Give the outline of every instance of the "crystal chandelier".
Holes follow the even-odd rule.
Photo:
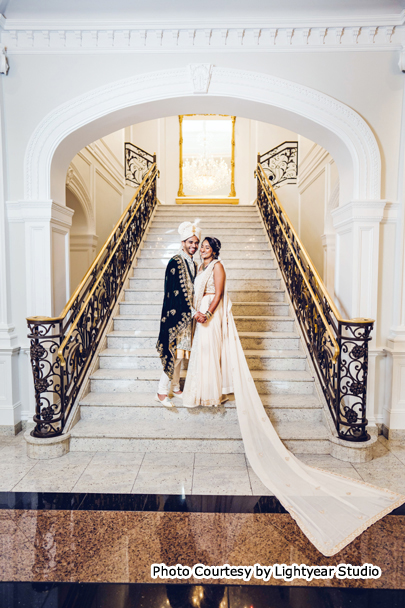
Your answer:
[[[187,189],[200,194],[207,194],[216,191],[230,181],[231,171],[223,158],[216,160],[212,155],[208,156],[205,154],[191,160],[187,158],[183,164],[183,178],[184,184]]]

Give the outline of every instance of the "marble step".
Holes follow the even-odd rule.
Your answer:
[[[154,393],[157,389],[157,384],[161,375],[161,370],[147,369],[148,370],[118,369],[99,369],[94,372],[90,378],[90,387],[91,392],[129,392],[139,390],[143,392],[149,392]],[[314,378],[306,371],[283,371],[253,370],[252,375],[257,389],[260,394],[313,394],[314,388]],[[182,378],[186,372],[182,370]]]
[[[160,216],[177,217],[184,221],[193,221],[198,218],[202,219],[205,216],[201,215],[202,211],[209,218],[220,216],[228,217],[249,216],[260,216],[257,207],[252,205],[235,207],[231,206],[207,205],[162,205],[157,208],[155,216]],[[186,219],[182,219],[184,215]]]
[[[208,233],[209,230],[221,229],[223,227],[242,227],[263,228],[261,221],[257,215],[246,216],[234,217],[220,216],[211,218],[203,219],[198,223],[203,233]],[[159,215],[156,215],[152,223],[151,228],[156,229],[168,229],[177,231],[179,226],[181,223],[181,218],[163,217]]]
[[[156,393],[146,393],[138,391],[127,393],[112,392],[104,393],[89,393],[80,401],[80,405],[92,407],[106,407],[117,408],[124,407],[135,408],[150,407],[150,398]],[[269,410],[282,410],[289,411],[294,409],[299,411],[304,410],[322,410],[322,407],[316,395],[287,394],[283,395],[276,394],[274,395],[259,395],[264,407]],[[236,407],[235,402],[231,394],[229,401],[219,408],[196,408],[188,412],[213,412],[213,416],[217,412],[232,409]],[[183,407],[181,400],[176,398],[172,400],[179,407]],[[159,410],[165,408],[154,401],[154,407]]]
[[[244,240],[250,237],[242,237],[239,239],[221,240],[221,256],[230,251],[236,251],[239,255],[244,251],[253,251],[256,253],[261,250],[270,251],[269,243],[266,237],[260,237],[261,241],[255,240],[256,241]],[[179,240],[166,241],[162,239],[154,239],[148,240],[148,238],[143,242],[142,254],[147,250],[152,250],[169,251],[171,256],[178,251],[181,244]]]
[[[155,348],[149,349],[106,349],[100,353],[99,363],[101,369],[149,369],[162,370],[161,360]],[[305,354],[301,351],[276,351],[256,350],[258,351],[245,351],[246,359],[251,370],[293,370],[306,371],[306,359]]]
[[[227,268],[226,274],[228,282],[234,279],[254,279],[258,280],[265,279],[277,279],[279,276],[279,272],[277,268],[256,268],[252,267],[244,268]],[[133,279],[158,279],[163,281],[165,276],[166,267],[162,265],[160,268],[145,268],[135,267],[133,271]]]
[[[299,335],[295,333],[279,332],[238,332],[243,350],[299,350],[300,346],[300,339]],[[137,331],[135,336],[135,331],[120,331],[111,331],[107,336],[107,347],[113,349],[122,349],[155,348],[158,335],[158,331]]]
[[[280,332],[284,331],[291,332],[294,330],[294,320],[292,317],[260,316],[255,317],[241,316],[242,317],[235,316],[235,323],[238,331],[248,332],[250,331],[257,332],[276,331]],[[128,331],[132,330],[136,331],[141,330],[154,330],[158,331],[160,326],[160,315],[145,315],[139,316],[129,315],[125,316],[121,315],[114,318],[114,330],[120,331],[121,330]]]
[[[206,236],[214,236],[217,238],[221,239],[226,236],[231,236],[235,235],[236,237],[243,236],[255,237],[264,235],[264,230],[262,226],[257,226],[255,223],[254,227],[244,227],[244,222],[240,222],[239,226],[228,226],[228,224],[224,224],[224,226],[217,226],[210,229],[202,229],[202,239]],[[148,232],[148,237],[157,236],[175,236],[179,240],[179,235],[177,227],[156,227],[156,229],[152,223],[152,225]],[[212,234],[209,233],[211,230]]]
[[[179,424],[177,419],[171,420],[151,420],[132,421],[110,420],[107,426],[104,420],[80,420],[71,431],[70,451],[156,452],[244,453],[243,445],[238,422],[218,419],[205,419],[202,425],[200,417],[197,416]],[[299,422],[275,422],[274,425],[281,440],[295,453],[329,453],[330,449],[326,430],[321,422],[301,421]]]
[[[277,267],[274,258],[270,259],[262,259],[235,259],[227,260],[223,259],[227,273],[231,270],[242,270],[246,269],[250,270],[265,269],[276,269]],[[163,277],[169,260],[171,256],[166,258],[144,258],[141,256],[137,261],[134,270],[150,270],[163,269]],[[195,261],[199,263],[199,257],[195,255]]]
[[[271,316],[289,316],[290,312],[290,307],[288,303],[263,303],[242,302],[238,303],[233,303],[232,309],[234,316],[241,316],[245,315],[252,316],[266,315]],[[147,314],[160,316],[162,308],[162,297],[160,302],[148,301],[141,303],[126,301],[119,303],[120,315],[143,315]]]
[[[221,244],[230,242],[239,244],[254,243],[264,243],[268,244],[268,238],[265,234],[263,229],[261,229],[260,234],[237,235],[236,238],[234,233],[224,234],[220,235],[218,232],[215,236],[221,240]],[[181,241],[178,233],[168,234],[154,234],[149,231],[145,240],[145,244],[163,244],[176,243],[180,249],[180,246]]]
[[[241,249],[239,248],[231,249],[224,246],[221,249],[221,257],[227,265],[231,262],[236,264],[240,261],[259,260],[274,260],[274,255],[268,245],[264,244],[264,246],[260,248]],[[142,248],[138,261],[143,260],[165,260],[165,264],[178,250],[171,248],[167,249],[161,248]]]
[[[229,296],[233,304],[243,302],[258,303],[256,302],[285,303],[285,293],[284,289],[279,288],[277,289],[260,290],[240,289],[234,292],[231,288],[228,291]],[[163,300],[163,288],[161,284],[160,289],[153,291],[147,291],[140,288],[129,288],[125,290],[125,301],[141,303],[148,301],[162,304]]]
[[[239,291],[243,290],[256,291],[276,289],[280,289],[281,279],[241,279],[227,278],[227,286],[229,291]],[[163,290],[163,279],[143,279],[129,278],[129,284],[130,288],[139,290],[140,291],[156,291]]]
[[[233,407],[212,407],[190,408],[184,407],[180,399],[172,398],[173,408],[162,407],[156,402],[154,393],[150,393],[142,406],[130,405],[112,406],[95,404],[89,405],[81,404],[81,420],[105,420],[107,425],[110,420],[136,421],[147,420],[177,420],[182,423],[198,416],[204,425],[206,419],[214,418],[231,422],[238,420],[235,400],[232,401]],[[265,407],[265,411],[271,422],[293,422],[310,421],[314,423],[322,422],[323,413],[321,409],[273,409]]]

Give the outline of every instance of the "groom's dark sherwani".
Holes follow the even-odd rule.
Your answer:
[[[171,258],[167,266],[165,276],[164,296],[159,335],[157,343],[157,349],[162,360],[163,370],[168,377],[172,380],[174,369],[175,359],[188,358],[191,350],[191,324],[194,311],[193,306],[193,285],[196,272],[196,263],[185,252],[181,251]]]

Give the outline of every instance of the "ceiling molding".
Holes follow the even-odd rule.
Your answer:
[[[401,49],[405,36],[404,15],[402,15],[399,23],[392,21],[382,23],[380,19],[377,23],[362,22],[358,24],[337,22],[320,25],[316,20],[304,24],[286,25],[243,24],[201,25],[195,26],[176,23],[159,25],[150,23],[140,24],[106,22],[74,23],[19,22],[3,20],[0,30],[0,44],[7,48],[8,54],[33,53],[88,53],[111,52],[187,52],[208,49],[215,51],[230,51],[234,50],[255,51],[342,51],[375,51]]]

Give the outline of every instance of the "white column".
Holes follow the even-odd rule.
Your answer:
[[[10,224],[19,223],[24,225],[25,272],[26,276],[26,316],[56,316],[61,312],[69,297],[70,290],[69,271],[69,232],[74,211],[68,207],[60,205],[52,201],[29,201],[7,202],[8,219]]]
[[[383,405],[379,388],[379,380],[382,375],[379,371],[381,357],[386,356],[382,348],[377,345],[378,293],[379,262],[380,248],[380,225],[384,217],[384,210],[387,203],[384,199],[376,201],[352,201],[332,211],[333,222],[336,233],[335,299],[337,305],[344,317],[349,318],[366,318],[375,320],[374,328],[369,346],[369,360],[367,398],[367,415],[370,425],[374,425],[382,420]]]
[[[69,232],[74,210],[49,200],[47,201],[29,201],[7,202],[8,231],[10,236],[9,253],[13,276],[12,303],[13,320],[17,326],[21,356],[18,361],[18,379],[14,384],[19,388],[21,399],[18,412],[14,412],[14,419],[31,422],[35,409],[33,382],[29,352],[29,342],[27,335],[26,317],[37,316],[56,316],[60,314],[70,296],[69,279]],[[2,423],[8,425],[11,415],[6,416],[0,409]],[[17,359],[14,355],[15,366],[17,367]]]
[[[10,275],[10,264],[8,246],[8,236],[6,228],[6,212],[5,201],[6,197],[5,140],[2,95],[2,89],[0,85],[0,434],[12,434],[19,431],[21,426],[21,406],[18,376],[18,355],[20,350],[16,331],[12,322],[10,294],[11,290]]]
[[[359,317],[376,319],[377,312],[378,279],[379,257],[380,224],[383,219],[386,200],[376,201],[352,201],[332,211],[333,222],[336,233],[336,252],[335,293],[343,313],[349,318]]]
[[[398,194],[399,216],[397,223],[396,245],[394,265],[395,271],[395,289],[393,305],[393,322],[387,343],[388,359],[387,363],[387,391],[390,397],[387,401],[385,411],[384,423],[390,430],[405,429],[405,81],[404,79],[402,116],[398,168]],[[392,384],[388,385],[389,380]]]

